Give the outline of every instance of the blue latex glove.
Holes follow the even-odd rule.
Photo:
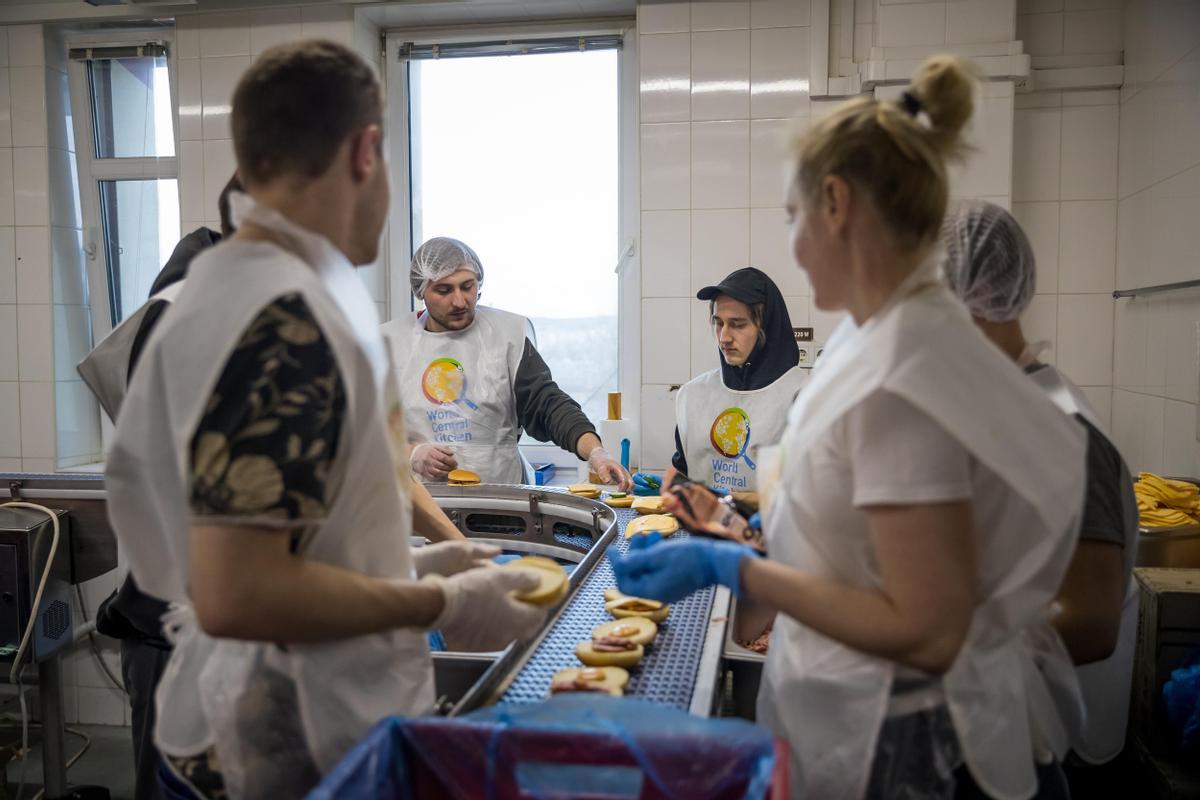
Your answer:
[[[633,475],[633,493],[637,496],[655,496],[659,494],[661,490],[661,479],[653,474],[642,472],[638,472]]]
[[[668,602],[676,602],[705,587],[717,584],[726,586],[737,596],[741,595],[739,573],[743,559],[757,556],[756,551],[744,545],[696,538],[661,543],[659,535],[637,536],[630,541],[630,552],[623,558],[609,554],[619,589],[629,595]]]

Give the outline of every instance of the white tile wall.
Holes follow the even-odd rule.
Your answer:
[[[1059,291],[1066,293],[1110,293],[1115,287],[1116,239],[1116,221],[1117,205],[1115,200],[1062,202],[1060,211],[1061,237]]]
[[[789,134],[800,126],[794,121],[786,119],[751,120],[750,129],[750,207],[778,207],[784,202],[786,195],[788,163],[787,142]]]
[[[809,78],[809,29],[805,27],[759,29],[751,32],[750,90],[751,94],[750,115],[754,118],[787,118],[808,113]]]
[[[12,115],[12,141],[14,146],[45,146],[47,142],[46,91],[45,67],[41,66],[10,67]]]
[[[250,55],[206,58],[201,58],[202,108],[202,129],[205,140],[230,138],[230,116],[233,92],[238,80],[250,65],[251,59]]]
[[[1200,4],[1153,0],[1125,4],[1121,48],[1125,53],[1126,81],[1119,110],[1119,200],[1117,204],[1117,284],[1128,287],[1194,278],[1200,214],[1200,118]],[[1200,455],[1196,438],[1197,403],[1200,386],[1200,299],[1195,293],[1181,292],[1142,299],[1118,301],[1115,322],[1113,425],[1132,468],[1187,475],[1200,474]],[[1113,21],[1108,17],[1096,22],[1098,38],[1112,39]]]
[[[690,325],[690,301],[684,298],[647,298],[642,301],[642,375],[658,383],[683,383],[689,379],[690,352],[688,338],[679,335],[681,331],[688,330]]]
[[[642,441],[641,466],[643,470],[664,470],[670,463],[670,458],[674,451],[674,435],[675,423],[674,394],[671,384],[649,383],[644,382],[642,386],[641,407]],[[643,381],[647,378],[644,370]]]
[[[887,47],[902,47],[945,43],[947,2],[919,2],[917,3],[883,4],[878,7],[878,28],[877,33],[880,46]]]
[[[22,380],[19,385],[20,397],[21,455],[23,459],[53,459],[55,446],[53,384],[48,381],[37,382]]]
[[[810,18],[810,0],[750,0],[750,24],[752,28],[787,27],[808,26]],[[870,6],[873,10],[873,0],[869,0]]]
[[[1061,197],[1065,200],[1098,199],[1115,198],[1117,193],[1117,160],[1112,156],[1118,151],[1119,113],[1115,105],[1064,108],[1062,114],[1062,154]]]
[[[0,382],[14,382],[19,379],[18,358],[19,346],[17,320],[17,305],[0,305]]]
[[[1015,34],[1016,0],[957,0],[946,5],[946,38],[948,42],[960,44],[999,42],[1007,42],[1013,39]]]
[[[250,40],[251,14],[247,12],[205,16],[199,28],[199,56],[206,59],[212,57],[250,55]]]
[[[0,381],[0,408],[6,409],[6,413],[0,416],[0,456],[7,460],[12,459],[19,459],[21,452],[21,428],[19,384],[14,381]],[[0,309],[0,324],[4,324],[3,319],[4,309]],[[12,323],[15,335],[15,318]]]
[[[48,227],[22,227],[15,228],[15,245],[17,288],[17,302],[33,304],[50,304],[52,297]]]
[[[233,152],[232,139],[206,139],[203,144],[204,164],[204,200],[202,206],[204,218],[211,220],[217,217],[217,206],[220,193],[236,170],[236,160]]]
[[[15,207],[15,190],[13,166],[13,150],[9,148],[0,148],[0,225],[15,225],[16,216]]]
[[[698,375],[720,366],[720,358],[713,331],[710,325],[709,303],[701,301],[689,303],[689,308],[691,316],[691,368],[690,375]]]
[[[250,33],[250,54],[257,55],[269,47],[302,38],[302,13],[300,8],[261,9],[252,13]]]
[[[750,11],[748,0],[703,0],[691,3],[691,30],[698,31],[745,29],[749,27]]]
[[[52,336],[52,307],[48,305],[21,304],[17,306],[18,365],[19,377],[23,384],[27,381],[53,381],[54,368],[53,357],[54,353]]]
[[[639,3],[637,11],[637,18],[639,31],[644,34],[690,32],[690,4],[686,2],[654,4]]]
[[[686,123],[665,123],[661,124],[645,124],[641,126],[640,158],[642,166],[641,185],[641,205],[643,210],[666,209],[686,209],[690,207],[690,125]]]
[[[1117,53],[1122,50],[1122,10],[1117,8],[1081,11],[1067,11],[1064,15],[1064,54],[1074,54]]]
[[[690,212],[683,210],[643,211],[642,219],[641,275],[643,297],[663,297],[678,296],[681,287],[690,286],[691,243],[690,222]]]
[[[805,273],[798,266],[792,254],[791,237],[791,227],[787,221],[785,208],[758,208],[750,210],[750,257],[748,263],[767,273],[778,286],[784,296],[805,297],[811,293]]]
[[[1014,202],[1027,201],[1046,201],[1059,199],[1059,186],[1062,116],[1061,109],[1017,109],[1014,114],[1013,198]]]
[[[749,117],[750,51],[750,34],[749,29],[693,33],[691,39],[691,112],[693,120],[715,120],[744,119]]]
[[[178,63],[177,82],[179,133],[180,142],[204,139],[203,120],[202,61],[198,58],[179,58]]]
[[[750,124],[748,120],[732,120],[728,121],[691,123],[691,208],[698,209],[743,208],[749,206],[749,150]]]
[[[17,302],[17,275],[15,245],[15,229],[11,227],[0,227],[0,304],[9,304]]]
[[[697,210],[692,212],[691,237],[692,262],[690,296],[704,286],[715,284],[731,271],[747,266],[749,261],[750,209],[725,209],[721,210]]]
[[[21,147],[12,149],[15,214],[15,224],[20,225],[43,226],[49,225],[49,192],[48,153],[45,147]]]
[[[1064,26],[1062,13],[1039,13],[1037,14],[1020,14],[1017,20],[1017,38],[1023,42],[1025,52],[1035,56],[1050,56],[1061,55],[1063,51],[1063,32]]]
[[[1112,385],[1113,300],[1109,295],[1099,294],[1059,294],[1058,321],[1057,366],[1078,385],[1094,386]]]
[[[641,121],[645,123],[686,121],[690,120],[691,102],[690,70],[691,66],[691,35],[686,33],[642,35],[639,46]]]
[[[8,61],[10,66],[45,66],[45,51],[41,25],[24,25],[7,27],[8,51]]]

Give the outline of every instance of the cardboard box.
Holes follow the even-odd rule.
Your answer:
[[[1165,713],[1162,706],[1162,688],[1173,670],[1180,667],[1188,654],[1200,646],[1200,569],[1137,568],[1135,573],[1140,589],[1138,638],[1135,659],[1129,731],[1151,752],[1167,751]]]

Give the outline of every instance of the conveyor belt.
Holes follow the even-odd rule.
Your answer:
[[[630,670],[630,681],[625,691],[626,696],[657,702],[687,710],[691,704],[705,639],[709,628],[714,589],[707,588],[672,606],[670,615],[659,627],[658,636],[639,666]],[[515,678],[500,701],[507,703],[537,702],[546,699],[553,675],[560,669],[582,666],[573,653],[578,642],[590,639],[593,628],[612,619],[604,607],[604,591],[616,584],[610,563],[604,557],[596,566]],[[616,510],[619,533],[613,545],[623,554],[628,546],[623,534],[626,525],[637,516],[636,511]],[[687,537],[681,531],[675,537]]]

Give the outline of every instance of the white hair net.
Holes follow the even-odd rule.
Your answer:
[[[949,287],[966,305],[973,316],[995,322],[1011,321],[1019,318],[1034,296],[1036,287],[1035,260],[1031,245],[1017,221],[1004,209],[996,205],[980,201],[973,201],[962,204],[948,214],[942,229],[942,240],[946,255],[945,272]]]
[[[467,245],[459,240],[447,237],[435,237],[423,243],[413,255],[410,270],[410,282],[413,294],[419,299],[423,299],[426,289],[432,284],[462,269],[471,269],[475,274],[478,281],[482,282],[484,275],[482,264],[476,253]]]

